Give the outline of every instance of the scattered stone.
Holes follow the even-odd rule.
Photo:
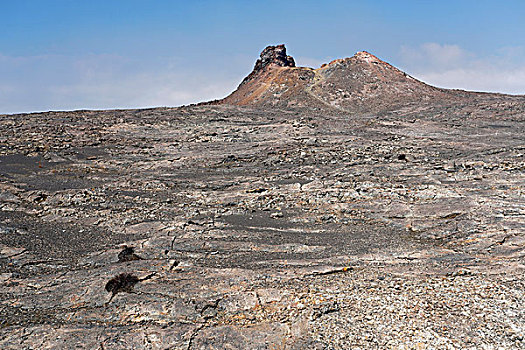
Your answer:
[[[105,290],[112,293],[111,297],[108,303],[110,303],[116,294],[121,292],[132,293],[135,285],[139,282],[139,278],[129,273],[121,273],[108,281],[105,287]]]
[[[142,258],[136,254],[135,255],[134,247],[132,247],[124,245],[122,250],[118,255],[118,262],[124,262],[137,260],[141,260]]]
[[[250,189],[246,190],[246,193],[262,193],[268,191],[268,189],[264,188],[253,188],[255,189]]]

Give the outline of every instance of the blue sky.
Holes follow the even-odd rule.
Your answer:
[[[444,87],[525,94],[525,1],[448,0],[436,1],[223,1],[50,0],[28,1],[0,0],[0,113],[9,113],[50,110],[123,108],[158,106],[173,106],[223,97],[233,90],[250,71],[261,50],[269,44],[285,43],[298,64],[315,67],[332,59],[352,56],[356,51],[366,50],[428,83]]]

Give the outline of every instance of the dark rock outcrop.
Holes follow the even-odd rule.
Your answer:
[[[261,52],[260,57],[256,62],[253,70],[243,81],[241,85],[254,78],[267,67],[271,65],[282,67],[295,67],[295,63],[294,59],[286,54],[286,48],[284,44],[273,46],[268,46]]]
[[[131,247],[124,245],[122,250],[118,255],[118,262],[124,262],[128,261],[141,260],[141,257],[136,254],[135,255],[134,247]]]
[[[260,55],[260,59],[258,59],[255,66],[254,71],[260,70],[270,64],[275,64],[279,66],[286,67],[295,67],[295,62],[293,57],[286,55],[286,48],[284,44],[273,46],[268,46],[264,49]]]
[[[128,273],[122,273],[109,280],[105,286],[105,290],[112,293],[111,297],[108,303],[113,299],[116,294],[122,292],[131,293],[134,287],[139,281],[138,277]]]

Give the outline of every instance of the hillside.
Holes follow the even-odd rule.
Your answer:
[[[254,69],[230,96],[212,103],[181,107],[127,110],[55,112],[0,116],[0,349],[406,349],[523,349],[525,342],[525,97],[439,89],[422,83],[368,53],[334,61],[318,69],[297,67],[282,45],[265,48]]]
[[[267,46],[261,54],[253,70],[241,83],[237,89],[224,99],[212,102],[216,104],[224,104],[244,106],[278,107],[283,108],[294,107],[313,108],[319,110],[328,110],[340,112],[371,112],[385,111],[412,105],[463,104],[476,99],[485,99],[495,95],[437,88],[424,83],[414,78],[365,51],[359,52],[349,58],[337,59],[316,69],[305,67],[296,67],[293,58],[286,55],[285,45]]]

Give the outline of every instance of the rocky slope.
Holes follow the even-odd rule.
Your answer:
[[[420,83],[389,66],[369,62],[373,57],[363,53],[316,70],[295,67],[282,46],[265,51],[255,70],[225,102],[256,106],[208,105],[138,110],[55,112],[0,117],[0,348],[5,349],[302,349],[523,348],[525,327],[525,128],[525,101],[523,97],[439,90]],[[363,72],[391,78],[377,89],[397,89],[400,105],[390,104],[380,96],[362,95],[373,107],[349,103],[372,79]],[[318,74],[352,92],[335,106],[329,102],[328,81],[313,85]],[[285,77],[280,97],[264,89],[257,91],[257,81]],[[363,84],[349,83],[340,71],[354,71]],[[295,98],[303,107],[284,107]],[[419,96],[429,97],[412,104]]]

